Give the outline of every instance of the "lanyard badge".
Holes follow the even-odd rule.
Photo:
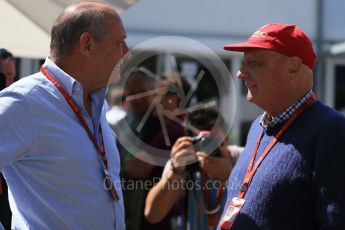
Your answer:
[[[105,189],[109,191],[111,196],[114,201],[118,201],[119,199],[118,193],[117,192],[114,186],[114,184],[111,176],[110,175],[109,171],[108,170],[104,168],[103,170],[105,178],[104,179],[104,183]]]
[[[239,213],[245,202],[245,200],[237,197],[234,197],[231,202],[230,205],[225,213],[225,214],[221,220],[219,225],[221,228],[222,229],[230,229],[232,226],[236,218]]]

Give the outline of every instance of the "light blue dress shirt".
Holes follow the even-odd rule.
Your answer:
[[[100,161],[95,147],[74,113],[62,95],[50,81],[40,72],[22,79],[0,92],[0,168],[3,172],[9,187],[9,199],[12,212],[12,228],[17,229],[125,229],[123,201],[119,175],[120,167],[120,160],[115,141],[115,137],[106,121],[105,88],[91,93],[92,117],[87,113],[83,104],[83,90],[81,85],[47,58],[44,65],[60,83],[66,91],[74,100],[81,111],[90,128],[98,139],[100,139],[99,124],[102,128],[103,138],[108,159],[109,170],[120,198],[117,202],[113,201],[104,186],[104,178]]]

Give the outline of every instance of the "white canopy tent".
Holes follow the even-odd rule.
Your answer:
[[[278,22],[295,23],[302,27],[315,42],[317,35],[317,22],[318,12],[316,8],[315,0],[306,0],[302,1],[296,0],[286,1],[264,0],[259,1],[243,0],[219,0],[210,2],[206,0],[166,0],[162,1],[154,0],[142,0],[121,15],[128,33],[128,41],[131,47],[150,38],[163,35],[179,35],[194,39],[201,42],[214,50],[222,51],[221,44],[245,38],[258,27],[268,22]],[[51,27],[55,19],[64,8],[76,0],[0,0],[0,26],[1,30],[0,39],[0,47],[6,47],[19,57],[44,58],[49,50],[49,35]],[[343,16],[340,12],[344,4],[342,0],[333,0],[332,4],[324,3],[325,20],[324,25],[333,25],[323,27],[325,40],[343,40],[345,33],[342,26]],[[120,12],[136,2],[138,0],[106,0],[117,8]]]
[[[0,47],[5,48],[9,50],[17,57],[39,58],[43,58],[48,54],[49,50],[49,46],[50,38],[49,34],[32,21],[27,19],[28,18],[12,5],[6,1],[2,0],[0,2],[1,15],[0,24],[1,31],[0,40]]]
[[[55,20],[62,10],[75,1],[71,0],[0,0],[0,7],[1,11],[0,18],[0,26],[1,30],[0,37],[0,47],[4,47],[12,52],[16,57],[37,58],[44,58],[49,53],[50,31]],[[135,2],[135,0],[108,0],[117,10],[120,14],[125,9]]]

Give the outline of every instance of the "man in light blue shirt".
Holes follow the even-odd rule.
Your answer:
[[[82,2],[70,6],[60,15],[52,29],[50,57],[46,60],[40,72],[19,81],[0,92],[0,168],[8,184],[10,205],[13,213],[12,229],[125,229],[123,203],[119,175],[119,155],[116,147],[114,136],[105,118],[105,88],[110,78],[117,78],[119,64],[129,51],[125,41],[125,31],[118,15],[109,5],[97,2]],[[114,199],[106,185],[104,171],[109,173],[119,199]],[[65,98],[64,93],[72,99],[75,109],[83,116],[79,119]],[[48,75],[52,76],[57,81],[55,85]],[[80,119],[84,120],[87,127],[82,125]],[[90,130],[91,136],[87,133],[86,128]],[[97,142],[93,143],[91,135]]]

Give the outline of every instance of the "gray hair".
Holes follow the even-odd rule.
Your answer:
[[[86,32],[91,33],[96,40],[100,41],[104,39],[107,33],[107,26],[104,13],[100,12],[89,5],[86,4],[84,5],[81,4],[76,7],[73,5],[71,6],[76,8],[72,12],[68,12],[69,7],[60,15],[54,24],[52,28],[51,34],[50,53],[52,57],[57,58],[61,58],[66,56],[70,54],[74,46],[77,42],[82,34]]]

